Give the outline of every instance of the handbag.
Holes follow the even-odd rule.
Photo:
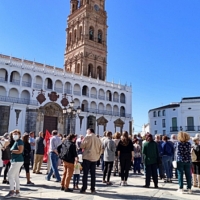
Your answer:
[[[172,164],[175,169],[177,168],[177,154],[178,142],[176,145],[176,149],[174,153],[174,161],[172,161]]]
[[[192,162],[196,162],[197,161],[197,157],[195,152],[193,148],[192,147],[191,156]]]
[[[177,168],[177,161],[175,160],[171,162],[173,163],[172,164],[174,168]]]

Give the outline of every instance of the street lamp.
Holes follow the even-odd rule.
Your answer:
[[[65,116],[65,120],[67,116],[67,118],[69,123],[66,125],[69,125],[69,130],[70,130],[68,133],[68,127],[67,130],[67,136],[70,133],[75,132],[75,126],[73,130],[72,129],[72,122],[73,118],[76,118],[81,113],[81,109],[79,105],[77,108],[74,108],[74,102],[73,100],[68,104],[70,105],[66,108],[65,106],[63,109],[63,115]],[[65,121],[64,123],[66,124],[66,120]]]

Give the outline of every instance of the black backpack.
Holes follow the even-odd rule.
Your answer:
[[[59,145],[57,149],[59,156],[60,159],[66,161],[70,161],[72,158],[72,156],[70,152],[71,143],[70,142],[66,140],[67,141],[64,141],[60,146]]]

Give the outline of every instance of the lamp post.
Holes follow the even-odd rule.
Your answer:
[[[69,125],[69,133],[68,131],[68,127],[67,130],[67,136],[70,133],[74,133],[75,131],[75,127],[73,131],[72,129],[72,124],[73,118],[76,118],[81,113],[81,109],[79,105],[77,108],[74,108],[74,102],[73,100],[68,104],[70,105],[66,108],[65,106],[63,109],[63,114],[65,118],[65,122],[64,122],[66,126],[66,118],[67,118],[69,123],[68,122],[67,126]],[[64,130],[65,132],[65,129]]]

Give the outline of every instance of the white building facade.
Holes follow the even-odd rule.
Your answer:
[[[66,37],[66,45],[64,57],[64,69],[51,66],[31,61],[0,54],[0,135],[15,129],[19,129],[23,132],[35,131],[37,133],[40,131],[51,131],[57,129],[60,133],[67,134],[72,133],[85,134],[87,128],[93,128],[97,134],[102,135],[105,130],[109,130],[113,132],[126,130],[132,134],[132,87],[130,86],[106,82],[107,72],[107,13],[105,9],[105,0],[96,0],[90,1],[74,0],[70,2],[71,6],[70,13],[67,20]],[[70,115],[64,112],[69,107],[69,103],[73,100],[74,104],[73,111]],[[81,109],[80,115],[74,115],[77,107]]]
[[[187,132],[192,136],[196,135],[195,134],[200,132],[200,97],[190,97],[186,98],[182,98],[181,102],[179,103],[172,103],[168,105],[152,109],[148,112],[150,128],[150,133],[155,134],[167,135],[169,136],[172,134],[176,134],[180,131],[185,131]]]

